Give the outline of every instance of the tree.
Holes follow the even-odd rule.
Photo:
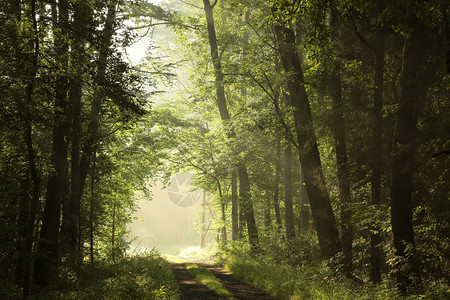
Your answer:
[[[79,250],[80,243],[79,239],[80,209],[80,203],[82,191],[80,181],[80,155],[81,119],[81,114],[83,90],[83,82],[86,77],[86,69],[84,66],[87,61],[87,55],[85,52],[85,43],[89,30],[89,17],[92,12],[89,6],[84,3],[73,3],[73,31],[71,35],[72,42],[71,63],[70,67],[72,75],[70,79],[70,88],[69,93],[71,108],[70,112],[71,116],[71,135],[70,184],[70,197],[63,209],[63,215],[61,232],[63,245],[67,248],[68,252],[73,255],[75,251]]]
[[[435,48],[432,32],[433,28],[429,25],[419,16],[414,3],[409,3],[406,7],[406,25],[409,31],[404,38],[402,58],[402,69],[399,81],[400,94],[394,136],[394,149],[392,167],[392,181],[390,189],[391,199],[391,220],[394,246],[397,259],[396,271],[398,288],[402,293],[406,293],[410,287],[417,290],[421,280],[419,262],[415,249],[413,222],[413,204],[412,200],[414,168],[414,158],[417,146],[416,138],[417,134],[417,121],[419,113],[426,97],[426,92],[432,81],[434,73],[434,64],[427,59]]]
[[[351,212],[350,210],[351,196],[348,166],[346,134],[342,94],[342,87],[340,70],[341,64],[338,57],[336,57],[329,73],[330,85],[330,92],[332,100],[332,125],[336,152],[337,172],[339,191],[339,196],[341,204],[341,238],[343,253],[343,265],[345,273],[350,274],[352,271],[352,265],[353,257],[352,253],[353,237],[353,230],[351,222]],[[339,40],[340,22],[338,14],[336,10],[331,10],[330,21],[330,32],[331,42],[335,48],[335,52],[339,52]]]
[[[285,218],[286,236],[287,240],[292,240],[295,236],[294,218],[293,205],[293,185],[292,162],[292,148],[290,142],[287,142],[285,146],[284,153],[284,180],[285,194],[284,192],[285,200]]]
[[[378,208],[381,203],[381,184],[382,162],[380,153],[382,153],[382,118],[383,96],[383,90],[384,82],[383,78],[384,72],[385,35],[383,27],[377,26],[375,40],[375,72],[374,76],[376,85],[374,95],[373,122],[372,167],[371,190],[371,204]],[[377,283],[381,281],[381,249],[380,230],[379,226],[373,226],[371,234],[371,250],[370,254],[371,264],[370,277],[371,281]]]
[[[26,223],[27,228],[25,248],[23,281],[23,296],[27,298],[30,292],[31,267],[32,259],[31,255],[33,246],[33,236],[35,228],[35,224],[37,211],[37,207],[39,202],[41,187],[41,178],[37,170],[35,155],[35,152],[33,148],[32,125],[32,115],[30,111],[26,110],[25,117],[25,128],[24,132],[27,149],[29,170],[33,184],[30,212],[29,217]],[[31,6],[31,12],[33,23],[33,30],[35,38],[33,42],[33,55],[31,72],[27,89],[26,100],[30,110],[32,106],[32,102],[35,86],[35,79],[37,71],[40,48],[40,42],[38,32],[36,10],[36,1],[32,1]]]
[[[304,84],[303,72],[299,60],[295,44],[295,36],[293,30],[286,25],[293,16],[288,13],[290,9],[286,3],[281,2],[277,2],[272,5],[272,10],[275,20],[275,31],[277,39],[277,47],[287,79],[287,85],[290,96],[290,102],[294,112],[295,127],[299,146],[299,155],[303,171],[315,226],[318,234],[320,248],[323,256],[329,258],[337,254],[341,248],[338,232],[336,225],[325,182],[318,149],[317,142],[312,121],[310,106]]]
[[[60,0],[57,5],[58,14],[54,13],[53,16],[55,45],[56,63],[60,69],[56,73],[54,104],[55,108],[52,147],[52,152],[51,165],[53,169],[47,185],[47,194],[46,198],[39,243],[39,253],[35,262],[34,281],[38,286],[43,287],[48,285],[52,277],[57,274],[56,269],[58,263],[59,241],[59,224],[60,220],[61,204],[66,205],[69,198],[68,153],[68,149],[67,138],[70,126],[69,122],[67,92],[68,94],[68,80],[67,76],[68,60],[68,36],[69,4],[67,0]],[[56,11],[56,4],[54,4],[53,10]]]
[[[224,76],[221,63],[219,56],[216,34],[214,22],[213,9],[217,2],[216,0],[212,5],[209,0],[204,0],[203,2],[207,21],[208,37],[211,53],[211,59],[214,67],[217,104],[221,118],[225,123],[230,119],[230,115],[228,111],[223,83]],[[242,162],[237,165],[238,176],[240,180],[239,191],[240,201],[243,205],[244,212],[245,214],[250,244],[254,247],[257,247],[258,241],[258,235],[252,202],[250,196],[250,185],[246,166]],[[236,134],[232,130],[229,135],[231,139],[236,137]]]

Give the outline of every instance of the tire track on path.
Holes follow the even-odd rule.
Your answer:
[[[230,291],[233,296],[231,299],[260,300],[276,300],[276,298],[272,297],[266,293],[235,278],[218,267],[210,264],[202,263],[193,263],[200,267],[209,270],[222,283],[224,287]],[[180,287],[181,299],[227,299],[226,297],[220,296],[193,277],[186,268],[185,263],[177,263],[171,262],[172,269]]]

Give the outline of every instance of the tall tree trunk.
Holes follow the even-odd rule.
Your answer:
[[[109,53],[110,52],[109,48],[112,42],[112,38],[115,31],[114,24],[116,17],[116,1],[110,0],[107,6],[107,14],[105,20],[104,27],[101,36],[98,51],[99,52],[97,60],[97,71],[94,79],[95,83],[99,86],[100,90],[97,90],[91,105],[90,116],[88,126],[87,138],[85,143],[82,148],[81,156],[79,159],[79,170],[74,172],[79,172],[79,181],[74,185],[78,185],[78,192],[74,203],[79,204],[81,201],[84,189],[92,158],[95,156],[95,146],[99,137],[98,130],[100,121],[102,108],[101,104],[104,98],[104,97],[101,87],[105,84],[106,71]],[[93,230],[90,230],[90,252],[91,264],[94,260],[93,251]],[[78,227],[79,235],[81,238],[81,222],[80,215],[81,213],[77,206],[78,218]],[[89,228],[91,228],[93,217],[91,214],[94,211],[92,210],[89,217]],[[91,209],[93,209],[93,203],[91,203]],[[80,248],[81,241],[79,241],[79,246]],[[73,196],[76,196],[73,191]]]
[[[52,147],[51,164],[53,169],[48,180],[47,195],[45,204],[39,243],[39,251],[35,263],[34,281],[38,286],[43,287],[47,286],[52,278],[56,276],[57,272],[58,254],[59,243],[58,238],[59,233],[61,205],[63,203],[67,203],[69,197],[68,168],[68,147],[66,138],[70,127],[69,119],[67,111],[67,100],[68,82],[66,73],[68,65],[68,36],[67,32],[68,28],[68,8],[69,4],[67,0],[60,0],[58,3],[58,23],[54,32],[57,64],[59,68],[56,75],[55,92],[55,112]]]
[[[19,187],[19,201],[17,221],[17,228],[16,249],[17,253],[16,272],[16,276],[15,281],[18,286],[23,286],[23,282],[25,270],[25,265],[24,263],[27,255],[30,255],[26,251],[26,244],[27,226],[30,207],[29,191],[29,187],[30,181],[29,172],[25,172],[20,176]]]
[[[400,86],[400,93],[394,137],[394,149],[392,168],[392,179],[390,191],[391,197],[391,220],[394,246],[397,259],[397,283],[401,293],[406,293],[409,288],[417,289],[420,284],[419,260],[414,249],[414,233],[412,219],[413,204],[412,200],[414,165],[414,158],[416,150],[417,121],[420,108],[425,98],[427,89],[431,83],[433,72],[433,66],[427,65],[428,51],[433,42],[429,39],[426,25],[417,16],[417,12],[413,10],[413,4],[409,3],[406,11],[407,23],[410,30],[409,35],[405,38],[402,56],[402,69],[399,82]]]
[[[347,158],[347,149],[345,131],[345,122],[343,114],[342,88],[339,59],[335,58],[336,67],[335,65],[330,73],[330,86],[331,90],[333,123],[332,125],[335,143],[336,154],[339,195],[341,203],[341,238],[343,253],[343,263],[344,271],[348,276],[352,271],[352,255],[353,233],[353,227],[351,223],[352,214],[349,206],[351,202],[351,196]],[[339,48],[338,44],[340,23],[336,11],[332,10],[330,19],[331,35],[331,41],[334,46],[337,53]]]
[[[32,193],[30,209],[26,224],[25,249],[24,247],[25,254],[23,264],[24,271],[23,274],[23,297],[26,298],[29,296],[31,287],[31,274],[32,254],[36,216],[41,190],[41,178],[36,167],[35,152],[33,148],[32,125],[33,121],[30,109],[33,107],[33,100],[35,80],[38,69],[38,63],[40,48],[40,43],[37,23],[36,4],[36,0],[32,0],[30,7],[33,32],[32,49],[31,69],[29,75],[29,81],[27,85],[26,98],[26,108],[24,111],[24,118],[25,122],[24,129],[24,138],[27,151],[28,167],[28,171],[31,177],[32,185]],[[20,4],[18,3],[18,12],[20,15]]]
[[[304,179],[303,170],[301,166],[300,167],[300,181],[301,185],[300,190],[300,198],[301,202],[300,213],[300,233],[304,233],[309,229],[310,225],[309,226],[310,218],[310,214],[309,201],[306,184]]]
[[[96,161],[96,156],[95,145],[94,147],[93,156],[93,160],[91,174],[90,195],[90,203],[89,224],[89,231],[90,249],[89,253],[90,257],[90,264],[93,265],[94,263],[94,215],[95,193],[94,195],[95,189],[95,183]]]
[[[227,237],[226,220],[226,207],[224,202],[222,200],[221,204],[221,208],[222,218],[223,225],[221,229],[221,239],[224,245],[225,244],[226,246],[227,242]]]
[[[245,210],[245,201],[241,200],[245,198],[245,187],[240,180],[237,181],[239,182],[238,186],[238,196],[239,212],[238,210],[239,216],[239,222],[238,226],[239,230],[238,229],[239,235],[239,239],[242,239],[244,235],[244,227],[245,229],[247,223],[246,219]],[[239,173],[237,170],[237,174],[238,180],[239,178]]]
[[[326,258],[336,255],[341,249],[338,232],[327,189],[325,184],[325,180],[321,164],[320,157],[313,125],[310,106],[307,94],[304,85],[303,71],[299,61],[295,43],[295,36],[293,30],[286,25],[279,22],[275,26],[275,31],[278,42],[278,49],[284,70],[288,74],[292,74],[287,83],[290,94],[290,101],[294,111],[294,118],[299,148],[299,154],[300,160],[303,170],[313,217],[318,236],[319,244],[323,257]],[[272,7],[274,15],[280,8],[282,12],[288,10],[281,5],[275,3]]]
[[[231,197],[232,203],[231,201],[232,209],[231,215],[232,227],[232,239],[233,241],[238,240],[239,236],[240,236],[239,232],[238,211],[238,201],[237,172],[233,169],[231,176]]]
[[[228,122],[230,118],[229,112],[227,106],[224,87],[223,80],[224,82],[224,75],[222,69],[221,60],[219,54],[216,33],[213,12],[213,7],[208,0],[203,0],[205,13],[207,22],[208,37],[210,48],[212,62],[214,67],[215,79],[216,97],[216,101],[219,111],[222,120]]]
[[[287,241],[292,240],[295,236],[295,229],[293,207],[293,186],[292,165],[293,161],[292,160],[292,147],[290,142],[286,142],[284,152],[284,172],[285,208],[285,216],[286,238]]]
[[[113,204],[112,223],[111,242],[111,257],[114,261],[115,257],[115,245],[116,227],[116,203]]]
[[[269,229],[271,225],[271,200],[272,199],[268,198],[266,200],[265,198],[264,212],[263,210],[264,216],[264,225],[266,229]]]
[[[281,154],[281,143],[280,139],[277,139],[276,151],[275,172],[275,177],[274,198],[274,208],[275,214],[278,233],[282,234],[281,233],[282,229],[282,224],[280,208],[280,198],[279,194],[280,188],[281,166],[280,160]]]
[[[29,189],[29,172],[25,168],[20,168],[15,172],[19,172],[19,190],[14,192],[14,196],[8,194],[9,190],[6,188],[1,191],[2,196],[10,199],[7,203],[6,209],[2,211],[2,215],[9,216],[6,221],[6,228],[12,228],[11,234],[17,229],[17,236],[15,237],[16,249],[17,254],[15,259],[16,275],[15,281],[18,286],[23,286],[24,274],[24,258],[27,254],[25,247],[25,242],[27,219],[29,212],[29,197],[28,193]],[[24,35],[29,32],[21,30],[21,26],[26,28],[29,26],[23,26],[21,2],[10,2],[7,10],[13,20],[9,26],[9,29],[12,47],[16,60],[23,60],[23,54],[19,40],[19,36]],[[26,126],[31,125],[31,118],[29,112],[31,104],[27,100],[23,103],[19,93],[15,93],[15,102],[21,105],[26,114],[23,125],[24,133],[28,130]],[[23,63],[16,63],[13,77],[18,77],[23,70]],[[30,38],[29,46],[30,50],[34,52],[34,39]],[[25,149],[21,144],[18,153],[23,153]],[[4,177],[10,177],[9,173],[6,169]],[[32,18],[35,18],[35,11],[32,11]],[[32,55],[24,60],[32,60]],[[32,77],[29,82],[33,81]],[[35,34],[32,31],[31,35]]]
[[[99,137],[98,130],[101,114],[101,104],[104,98],[103,92],[99,89],[96,93],[91,105],[90,118],[88,126],[88,134],[87,141],[85,142],[80,160],[79,175],[80,176],[79,183],[79,191],[76,203],[80,203],[89,169],[90,163],[95,149],[95,145]],[[97,71],[93,81],[100,87],[105,86],[105,80],[108,58],[113,35],[115,30],[114,28],[114,24],[116,17],[116,1],[110,0],[107,7],[108,8],[103,30],[101,36],[97,61]]]
[[[61,239],[70,254],[73,255],[77,251],[78,239],[78,230],[80,211],[80,142],[81,120],[82,78],[84,74],[85,57],[84,48],[85,37],[88,29],[88,16],[90,16],[89,6],[82,2],[72,4],[74,8],[73,25],[73,43],[71,55],[71,69],[72,73],[70,95],[72,124],[71,143],[71,191],[69,201],[63,208],[63,215],[61,232],[62,236]]]
[[[239,182],[238,211],[238,218],[239,216],[238,225],[239,239],[242,239],[243,235],[244,229],[246,227],[247,221],[246,223],[245,206],[244,208],[245,201],[241,201],[241,195],[244,195],[245,191],[244,193],[245,187],[241,184],[243,183]],[[246,87],[242,84],[240,91],[240,95],[243,100],[247,97],[247,91]],[[245,45],[247,43],[249,38],[248,31],[244,29],[243,39]],[[245,46],[244,46],[242,50],[242,58],[243,60],[247,57],[247,52]],[[240,176],[238,174],[238,166],[236,165],[236,169],[233,171],[236,172],[236,176]],[[248,14],[245,14],[244,18],[248,18]],[[211,15],[213,19],[213,17],[212,12],[211,10]],[[216,51],[218,51],[217,46],[216,44]],[[214,31],[215,33],[215,28]]]
[[[384,55],[385,44],[384,31],[381,27],[377,27],[376,31],[375,44],[375,84],[373,116],[373,129],[372,160],[371,194],[371,203],[374,209],[379,210],[381,202],[381,176],[383,160],[382,159],[382,117],[383,95],[383,91]],[[375,283],[381,282],[381,248],[380,227],[371,225],[370,252],[370,280]]]
[[[213,7],[208,0],[203,0],[205,13],[207,22],[208,36],[212,62],[214,67],[217,104],[222,121],[226,123],[230,121],[230,115],[228,111],[225,94],[223,80],[224,80],[224,76],[219,55],[213,13]],[[252,201],[250,195],[250,187],[247,169],[244,163],[238,163],[238,175],[240,182],[240,187],[241,191],[239,200],[245,210],[244,212],[246,220],[249,239],[249,243],[255,248],[258,244],[258,234],[254,214]],[[236,136],[235,132],[231,131],[228,136],[231,138]]]
[[[217,185],[219,196],[221,207],[221,216],[223,224],[222,228],[220,230],[221,239],[224,244],[228,243],[227,242],[226,220],[226,207],[223,198],[222,188],[219,180],[217,180]]]
[[[255,251],[258,247],[258,233],[254,214],[253,205],[251,201],[249,180],[246,166],[243,164],[238,165],[238,175],[240,183],[240,197],[239,201],[243,203],[243,207],[245,215],[245,220],[247,225],[247,229],[249,238],[249,242],[252,247]]]

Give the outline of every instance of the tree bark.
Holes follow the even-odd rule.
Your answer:
[[[290,142],[286,142],[284,152],[284,184],[285,196],[285,216],[286,238],[287,241],[292,240],[295,236],[294,212],[293,211],[293,187],[292,164],[292,147]]]
[[[96,93],[91,105],[90,118],[88,126],[88,134],[87,141],[85,142],[80,160],[79,175],[80,176],[79,183],[79,190],[77,202],[78,204],[81,200],[82,194],[84,190],[85,183],[89,170],[90,163],[95,149],[95,145],[99,137],[98,131],[101,114],[101,104],[104,98],[103,92],[101,91],[101,87],[105,84],[106,69],[110,50],[109,50],[114,32],[114,22],[116,18],[116,1],[110,1],[108,4],[108,8],[103,30],[101,36],[99,50],[98,48],[99,53],[97,61],[97,71],[94,80],[95,82],[100,88]]]
[[[303,170],[313,217],[318,236],[319,244],[323,257],[328,258],[337,254],[341,248],[338,232],[327,189],[325,184],[325,180],[321,164],[320,157],[313,125],[310,106],[304,84],[303,71],[299,61],[298,55],[295,44],[295,36],[293,30],[285,25],[278,22],[275,26],[275,32],[278,40],[277,45],[284,70],[288,78],[287,86],[290,93],[290,101],[294,111],[294,118],[299,148],[299,154],[300,160]],[[280,9],[286,12],[286,8],[276,3],[271,6],[276,19],[276,12]]]
[[[220,230],[221,239],[224,244],[228,243],[227,242],[226,220],[226,208],[225,203],[223,197],[222,188],[219,180],[217,180],[217,187],[219,195],[220,202],[221,208],[221,216],[223,224],[222,228]]]
[[[347,162],[347,147],[345,129],[345,122],[343,114],[342,85],[341,80],[339,59],[337,57],[334,59],[336,66],[329,72],[332,103],[332,118],[333,122],[332,127],[334,135],[336,154],[339,196],[341,204],[341,238],[343,253],[343,266],[345,274],[350,275],[352,271],[352,255],[353,233],[353,227],[351,223],[352,215],[349,205],[351,204],[351,196],[348,167]],[[338,53],[339,46],[338,43],[339,35],[339,28],[340,24],[337,13],[334,9],[330,16],[331,41]]]
[[[213,7],[208,0],[203,0],[205,13],[207,22],[208,38],[210,47],[211,57],[214,69],[215,77],[216,97],[216,101],[222,121],[226,124],[230,119],[230,115],[227,106],[223,82],[224,76],[219,56],[216,33],[213,12]],[[252,201],[250,197],[250,186],[247,169],[244,163],[238,163],[238,175],[240,182],[240,198],[239,200],[243,207],[246,220],[249,239],[249,243],[255,248],[258,244],[258,234],[254,214]],[[228,134],[230,138],[235,138],[236,136],[235,132],[231,129]]]
[[[52,147],[51,165],[53,169],[48,180],[46,199],[39,242],[39,251],[35,263],[34,281],[38,286],[43,287],[48,286],[52,278],[56,276],[57,272],[59,245],[59,235],[61,204],[67,202],[69,197],[68,168],[68,147],[66,138],[70,127],[69,119],[67,111],[67,99],[68,85],[67,74],[68,61],[67,57],[68,51],[67,35],[68,25],[68,8],[69,4],[67,0],[60,0],[58,3],[58,16],[57,25],[54,32],[56,53],[56,59],[59,69],[56,74],[55,93],[55,112]]]
[[[300,165],[300,181],[301,185],[300,192],[301,203],[300,212],[300,218],[301,222],[300,227],[300,233],[304,233],[308,230],[310,226],[309,221],[310,223],[310,215],[309,200],[306,185],[304,178],[303,171],[302,167]]]
[[[7,203],[6,210],[2,211],[3,215],[8,215],[6,222],[6,228],[17,228],[17,236],[15,236],[16,250],[17,254],[15,258],[16,270],[15,281],[18,286],[23,286],[24,276],[24,261],[27,254],[25,245],[27,221],[29,210],[29,197],[28,193],[29,189],[29,171],[19,169],[15,172],[19,173],[18,183],[19,189],[15,191],[14,196],[6,195],[6,198],[11,198]],[[18,59],[23,56],[18,36],[25,35],[19,28],[28,26],[22,26],[22,9],[20,1],[15,3],[8,3],[7,12],[11,14],[13,21],[9,29],[11,40],[12,49],[14,49],[14,56]],[[22,108],[25,112],[25,116],[23,126],[26,134],[28,125],[31,125],[31,118],[29,112],[31,103],[28,103],[28,95],[26,95],[26,102],[22,103],[21,98],[17,92],[15,95],[15,102],[22,104]],[[13,77],[19,76],[23,68],[20,64],[16,64]],[[34,52],[34,39],[30,37],[30,50]],[[8,189],[2,189],[1,193],[4,196],[8,193]],[[17,152],[23,153],[25,149],[21,144],[21,149]],[[4,177],[9,177],[8,171],[5,171]],[[35,18],[35,11],[32,11],[32,18]],[[30,78],[28,85],[32,82],[34,78]],[[32,60],[32,55],[30,55],[27,59]],[[11,233],[15,230],[13,229]]]
[[[238,198],[237,175],[236,171],[233,170],[231,176],[231,190],[232,204],[231,202],[232,208],[231,216],[232,226],[232,239],[233,241],[238,240],[240,235],[239,232],[238,211]]]
[[[224,75],[222,69],[221,61],[219,55],[216,33],[213,12],[213,7],[208,0],[203,0],[207,23],[208,34],[208,38],[210,47],[211,57],[214,69],[215,77],[216,98],[216,102],[218,107],[221,118],[224,121],[229,121],[230,117],[229,112],[227,106],[223,81],[224,79]]]
[[[251,201],[249,180],[246,165],[242,164],[238,166],[238,175],[240,183],[240,202],[242,202],[245,215],[245,220],[247,225],[247,229],[249,238],[249,242],[252,247],[255,251],[258,247],[258,233],[254,214],[253,205]]]
[[[427,55],[433,42],[428,38],[426,26],[421,19],[417,18],[416,13],[413,9],[413,5],[409,3],[407,9],[407,24],[410,30],[409,36],[405,38],[402,56],[402,69],[399,82],[400,86],[400,94],[393,144],[392,180],[390,189],[391,199],[391,221],[395,254],[397,258],[397,284],[401,293],[405,294],[410,289],[418,289],[421,280],[419,267],[420,263],[414,249],[414,234],[412,218],[413,206],[412,198],[413,188],[414,160],[416,149],[417,121],[420,108],[425,98],[427,89],[431,83],[433,71],[431,66],[427,64]]]
[[[269,229],[271,225],[271,200],[272,199],[268,198],[266,200],[265,198],[264,213],[264,225],[266,229]]]
[[[35,79],[38,69],[38,64],[40,48],[40,43],[37,23],[36,4],[36,0],[32,0],[30,6],[33,32],[32,51],[31,67],[29,77],[29,81],[27,85],[26,100],[26,108],[24,111],[24,118],[25,122],[24,129],[24,138],[27,150],[28,170],[32,183],[32,192],[30,209],[26,225],[25,247],[24,248],[25,254],[23,264],[23,297],[26,298],[29,296],[31,287],[31,276],[32,254],[36,216],[41,190],[41,178],[36,167],[35,152],[33,148],[33,139],[32,130],[33,118],[30,110],[33,106],[33,99],[35,83]],[[18,4],[18,12],[20,15],[20,4]]]
[[[238,185],[238,191],[239,217],[239,225],[238,223],[239,231],[238,229],[239,235],[239,239],[242,239],[244,235],[244,228],[246,227],[247,221],[246,222],[245,208],[244,203],[245,205],[245,201],[241,200],[245,198],[245,187],[240,180],[238,180],[239,184]],[[239,172],[237,171],[236,170],[238,178],[239,179]]]
[[[74,172],[79,172],[79,182],[74,184],[78,185],[78,193],[76,193],[77,198],[75,199],[74,203],[79,204],[81,201],[87,177],[89,172],[91,161],[95,155],[95,146],[100,136],[98,135],[102,108],[101,104],[104,98],[104,95],[101,89],[105,82],[106,71],[109,53],[110,52],[109,48],[111,44],[114,31],[114,22],[116,18],[116,1],[109,1],[107,8],[107,14],[105,20],[104,27],[101,36],[98,51],[99,52],[97,60],[97,71],[93,79],[99,89],[96,92],[93,100],[92,101],[88,126],[87,138],[83,148],[79,162],[79,170]],[[91,221],[93,220],[93,216],[89,215],[90,241],[90,255],[91,263],[94,263],[93,248],[93,230],[91,230]],[[78,231],[81,240],[81,227],[80,216],[81,212],[77,209],[78,215]],[[90,214],[93,213],[93,208],[92,189],[91,191],[91,210]],[[81,247],[82,241],[79,241],[78,247]],[[77,189],[76,185],[73,189]],[[71,195],[75,196],[75,192]]]
[[[116,203],[113,204],[112,223],[111,242],[111,257],[114,261],[115,259],[115,245],[116,227]]]
[[[274,208],[275,214],[278,233],[281,234],[282,228],[282,224],[279,199],[280,198],[279,193],[280,188],[281,166],[280,160],[281,154],[281,146],[280,139],[278,139],[277,142],[275,168],[275,177],[274,198]]]
[[[88,28],[88,16],[90,16],[89,6],[81,2],[72,4],[74,8],[73,23],[73,43],[71,55],[71,67],[72,73],[70,94],[72,127],[71,138],[71,191],[69,201],[63,208],[63,215],[61,232],[62,236],[62,241],[70,255],[74,255],[77,250],[78,242],[78,227],[79,223],[81,194],[80,187],[80,142],[81,120],[82,78],[84,74],[85,57],[84,48],[85,38]]]
[[[15,281],[18,286],[23,286],[24,282],[25,264],[26,257],[31,254],[26,252],[26,245],[27,227],[28,219],[30,208],[29,190],[30,180],[29,172],[25,172],[20,176],[19,187],[19,197],[17,223],[17,230],[16,247],[17,255]]]
[[[377,27],[375,41],[375,84],[373,116],[373,129],[372,160],[371,194],[371,203],[374,209],[378,210],[381,203],[381,175],[383,162],[382,159],[382,117],[383,95],[383,86],[384,82],[383,78],[384,68],[384,53],[385,45],[384,31],[381,27]],[[381,282],[381,245],[380,228],[377,226],[371,226],[370,249],[370,280],[375,283]]]
[[[90,195],[90,199],[89,226],[89,239],[90,249],[89,253],[90,257],[90,264],[93,265],[94,263],[94,215],[95,193],[94,195],[95,189],[95,183],[96,161],[96,154],[95,147],[94,145],[93,160],[91,174]]]

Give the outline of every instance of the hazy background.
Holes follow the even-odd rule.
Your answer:
[[[150,189],[153,195],[153,201],[139,200],[140,209],[135,212],[134,216],[140,219],[132,222],[129,226],[131,233],[129,238],[134,239],[131,249],[133,251],[141,251],[150,250],[154,248],[161,253],[178,254],[182,248],[196,247],[200,247],[200,226],[203,197],[203,191],[199,190],[193,191],[190,182],[190,174],[177,174],[172,177],[167,188],[163,187],[163,183],[158,183]]]
[[[129,238],[133,240],[130,251],[142,251],[155,249],[164,254],[179,255],[181,250],[200,248],[201,230],[201,218],[203,195],[203,190],[192,191],[192,187],[186,179],[187,174],[176,174],[171,179],[172,183],[166,188],[161,181],[149,189],[154,196],[152,200],[139,200],[138,204],[140,208],[133,216],[139,219],[134,221],[128,226],[131,232]],[[163,60],[168,59],[168,51],[175,52],[170,55],[177,57],[174,41],[176,37],[165,25],[155,26],[149,34],[141,38],[135,43],[125,49],[131,63],[135,65],[146,60],[147,55],[156,56]],[[165,92],[157,95],[151,99],[153,103],[169,102],[171,98],[176,99],[176,91],[183,89],[188,83],[186,77],[186,72],[180,72],[173,80],[172,85],[153,87],[148,87],[148,90],[162,90]],[[164,0],[150,0],[155,4],[161,4]],[[174,184],[179,187],[179,191],[174,190]],[[144,34],[146,30],[142,30],[139,34]],[[206,218],[211,217],[206,212]]]

